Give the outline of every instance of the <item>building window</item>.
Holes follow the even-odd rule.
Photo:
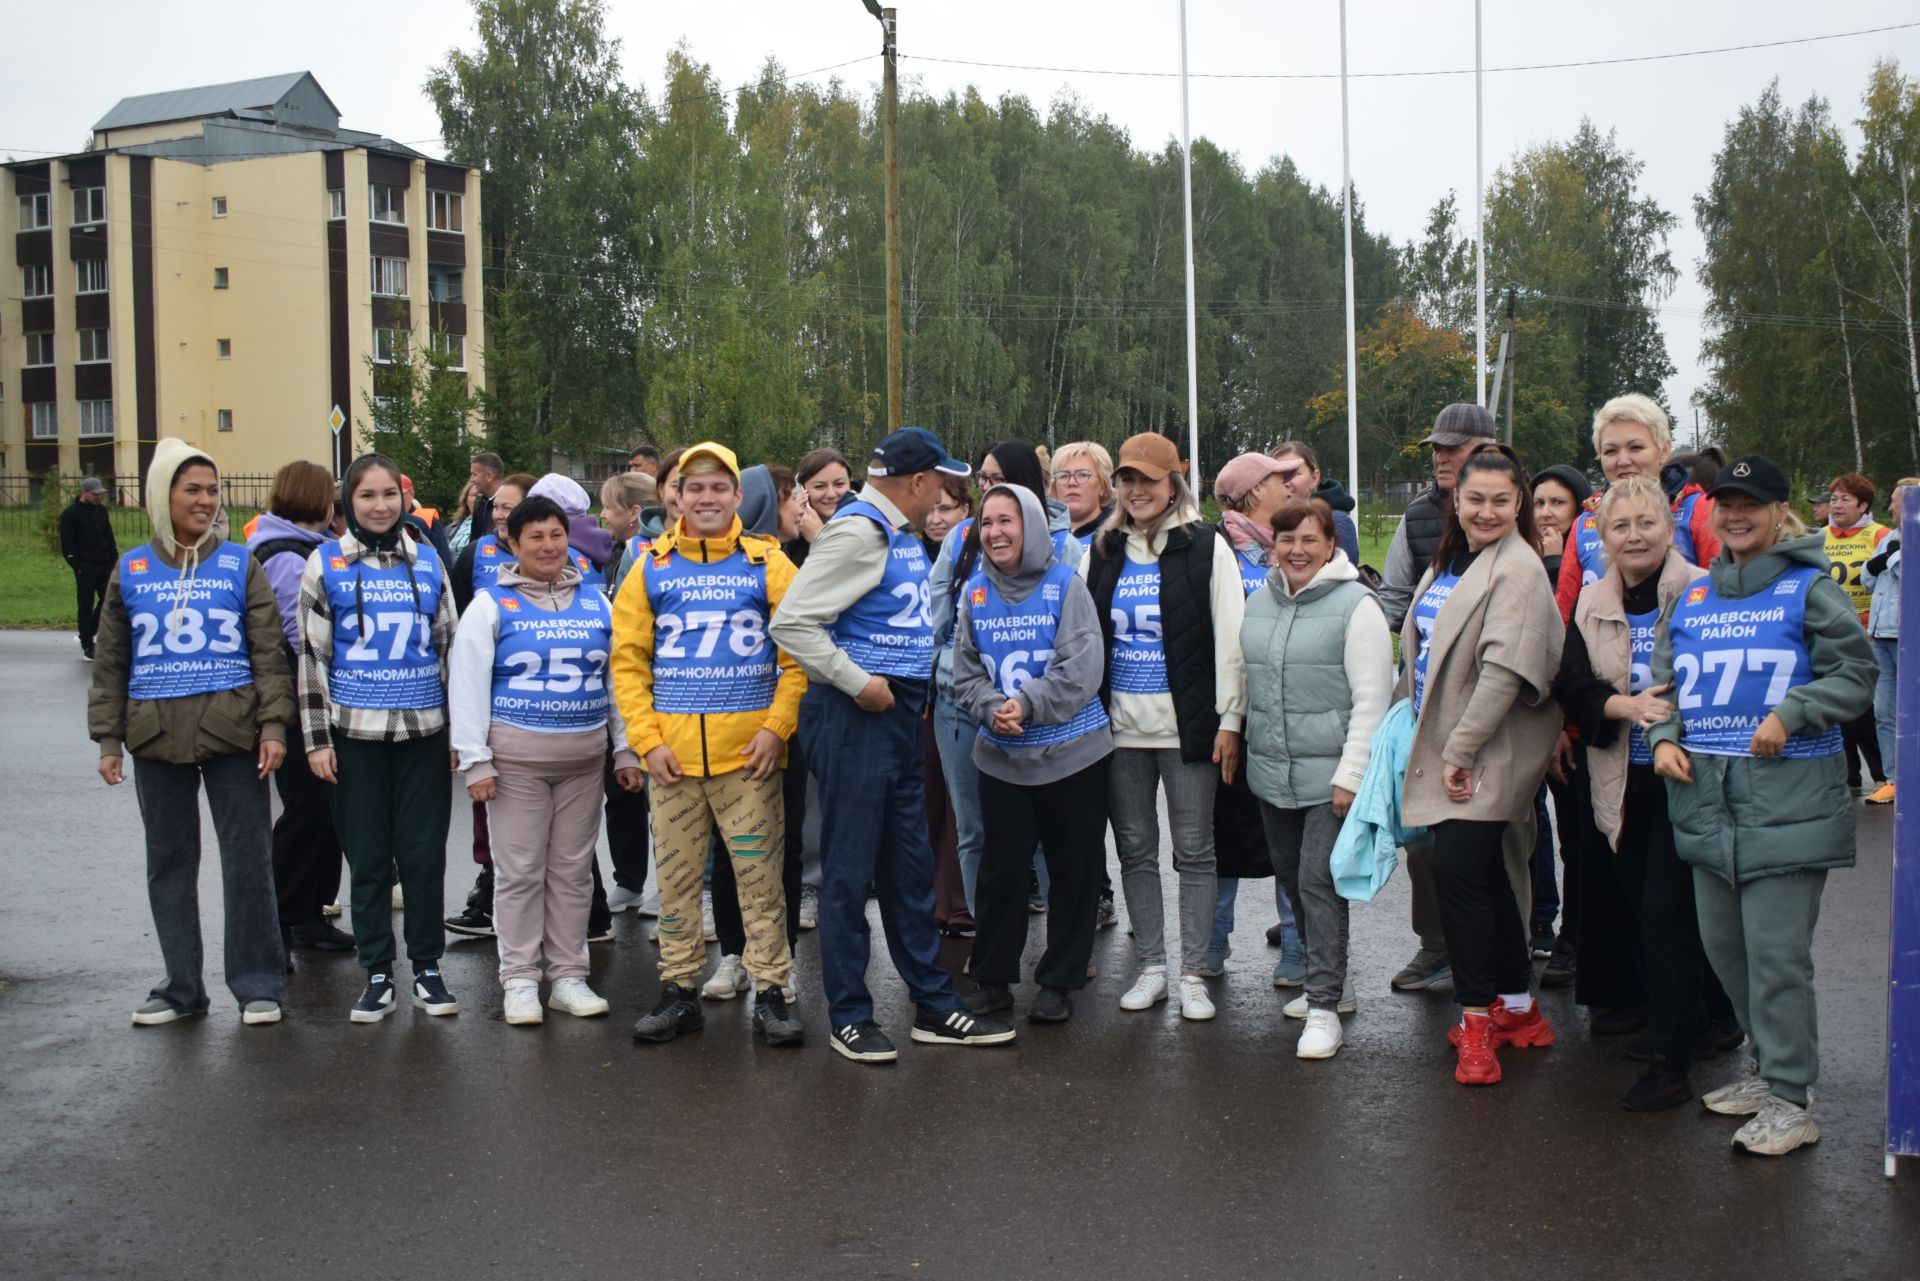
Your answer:
[[[216,340],[217,360],[231,360],[232,348],[231,339],[222,338]]]
[[[376,256],[372,257],[372,291],[375,296],[398,297],[407,297],[407,272],[408,264],[407,259]]]
[[[77,187],[72,189],[73,203],[73,224],[79,226],[105,222],[105,187]]]
[[[369,188],[370,219],[377,222],[405,223],[404,200],[405,192],[403,188],[381,184],[371,184]]]
[[[374,346],[373,357],[376,363],[391,364],[405,359],[406,349],[406,336],[404,330],[389,328],[375,328],[374,333]]]
[[[448,359],[448,368],[454,370],[464,370],[464,334],[444,332],[433,334],[432,347],[436,354]]]
[[[112,401],[107,400],[78,401],[79,420],[78,436],[83,439],[109,437],[113,435]]]
[[[23,297],[28,299],[50,297],[52,293],[51,268],[49,264],[33,264],[22,267],[23,285]]]
[[[78,361],[83,364],[104,363],[110,361],[110,349],[109,332],[108,328],[83,328],[78,331]]]
[[[346,203],[345,192],[343,188],[328,189],[328,220],[343,220],[346,216]]]
[[[105,293],[108,287],[107,262],[103,257],[76,260],[76,293],[82,294]]]
[[[233,411],[229,409],[217,409],[216,414],[216,427],[218,432],[233,432]]]
[[[50,193],[41,192],[21,195],[19,199],[19,231],[44,229],[50,225]]]
[[[428,227],[433,230],[463,235],[463,206],[464,198],[461,193],[442,191],[431,191],[429,195],[429,212]]]
[[[428,268],[429,297],[431,301],[443,303],[463,303],[463,269],[430,264]]]
[[[30,368],[52,366],[55,362],[55,336],[49,332],[30,332],[25,334],[26,350],[25,365]]]
[[[214,279],[213,286],[215,290],[225,290],[229,288],[229,268],[223,267],[214,267],[213,272]]]
[[[228,209],[227,198],[223,196],[216,196],[211,198],[211,209],[213,218],[220,219],[227,217]]]
[[[57,405],[52,402],[35,402],[31,406],[30,438],[36,440],[57,440]]]

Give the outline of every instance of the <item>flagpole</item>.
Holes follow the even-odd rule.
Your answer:
[[[1195,291],[1195,263],[1192,198],[1191,140],[1189,110],[1186,0],[1180,0],[1180,42],[1181,98],[1185,256],[1186,322],[1189,431],[1189,476],[1197,490],[1201,477],[1199,462],[1197,334]]]
[[[1340,19],[1343,196],[1345,243],[1344,254],[1348,437],[1348,490],[1357,499],[1359,493],[1355,294],[1353,238],[1353,186],[1350,169],[1350,139],[1348,82],[1346,0],[1340,0]]]
[[[1484,136],[1482,26],[1482,0],[1475,0],[1475,183],[1474,196],[1475,218],[1476,301],[1475,312],[1476,402],[1484,407],[1487,395],[1486,340],[1486,295],[1484,230]]]

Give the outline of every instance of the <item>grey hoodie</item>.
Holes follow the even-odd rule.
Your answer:
[[[1046,673],[1025,683],[1014,697],[1024,706],[1028,724],[1061,724],[1070,721],[1098,696],[1104,673],[1106,648],[1095,606],[1082,578],[1069,576],[1058,611],[1059,620]],[[1006,749],[981,736],[971,749],[976,767],[997,779],[1022,786],[1037,786],[1061,780],[1108,756],[1113,750],[1111,730],[1104,728],[1043,749]],[[1022,506],[1023,552],[1017,572],[1004,575],[982,552],[982,569],[997,593],[1010,604],[1024,601],[1039,585],[1054,561],[1049,516],[1037,497],[1022,487],[1001,485],[987,492],[1013,494]],[[989,679],[974,640],[970,605],[963,590],[957,617],[952,669],[954,698],[962,713],[985,725],[1007,697]]]

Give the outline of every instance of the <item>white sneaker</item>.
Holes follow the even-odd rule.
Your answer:
[[[1195,1021],[1213,1020],[1216,1012],[1206,988],[1204,979],[1196,975],[1183,975],[1180,980],[1180,1011],[1183,1018]]]
[[[815,930],[818,926],[818,890],[815,886],[807,885],[802,888],[797,924],[800,931]]]
[[[1801,1146],[1817,1142],[1820,1136],[1818,1125],[1809,1109],[1770,1094],[1759,1111],[1733,1135],[1732,1146],[1753,1155],[1774,1156],[1784,1155]]]
[[[583,978],[570,977],[555,980],[552,984],[548,1003],[548,1007],[580,1017],[593,1017],[607,1014],[610,1008],[609,1003],[590,988]]]
[[[391,890],[390,899],[392,909],[396,911],[404,910],[404,898],[401,886],[397,884]]]
[[[610,912],[616,915],[630,910],[641,904],[644,896],[642,891],[635,891],[622,886],[615,885],[608,888],[607,903]]]
[[[636,910],[640,916],[656,918],[660,915],[661,905],[657,889],[650,886],[640,900]]]
[[[701,988],[701,996],[711,1000],[731,1000],[751,987],[752,981],[743,966],[740,955],[724,955],[713,975]]]
[[[1735,1084],[1711,1091],[1702,1097],[1702,1103],[1709,1110],[1722,1115],[1749,1116],[1759,1113],[1772,1096],[1771,1088],[1764,1078],[1754,1075]]]
[[[1296,1057],[1303,1059],[1327,1059],[1334,1056],[1343,1043],[1343,1031],[1337,1014],[1332,1011],[1315,1009],[1307,1012],[1305,1029],[1296,1047]]]
[[[1168,998],[1167,969],[1163,966],[1155,966],[1143,970],[1133,985],[1121,998],[1120,1006],[1123,1010],[1134,1011],[1146,1010]]]
[[[1287,1003],[1283,1008],[1283,1016],[1293,1019],[1308,1019],[1310,1007],[1308,997],[1302,994]],[[1341,996],[1336,1004],[1336,1012],[1341,1015],[1353,1014],[1357,1008],[1357,1000],[1350,976],[1345,985]]]
[[[322,906],[322,917],[326,919],[338,919],[342,914],[342,906],[338,901]]]
[[[540,1003],[538,982],[528,979],[509,980],[504,989],[504,1014],[505,1022],[512,1025],[540,1025],[543,1021],[543,1011]]]
[[[703,891],[701,915],[704,941],[711,943],[717,940],[717,932],[715,923],[711,891]]]

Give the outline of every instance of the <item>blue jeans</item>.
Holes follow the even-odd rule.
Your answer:
[[[1872,644],[1879,663],[1879,676],[1876,684],[1873,709],[1884,768],[1889,779],[1895,779],[1897,733],[1897,678],[1899,646],[1898,639],[1874,638]]]
[[[962,1005],[941,962],[934,910],[933,863],[925,815],[923,740],[918,711],[898,702],[887,712],[867,713],[836,688],[814,683],[804,696],[799,723],[804,750],[820,787],[822,873],[819,894],[819,938],[822,980],[834,1029],[873,1019],[873,1003],[864,978],[870,954],[870,929],[866,915],[867,887],[874,886],[889,954],[918,1007],[941,1015]]]
[[[971,754],[979,725],[960,711],[955,703],[943,693],[935,702],[933,713],[935,740],[955,822],[958,857],[968,912],[976,922],[976,888],[984,847],[984,825],[979,792],[979,773]]]

